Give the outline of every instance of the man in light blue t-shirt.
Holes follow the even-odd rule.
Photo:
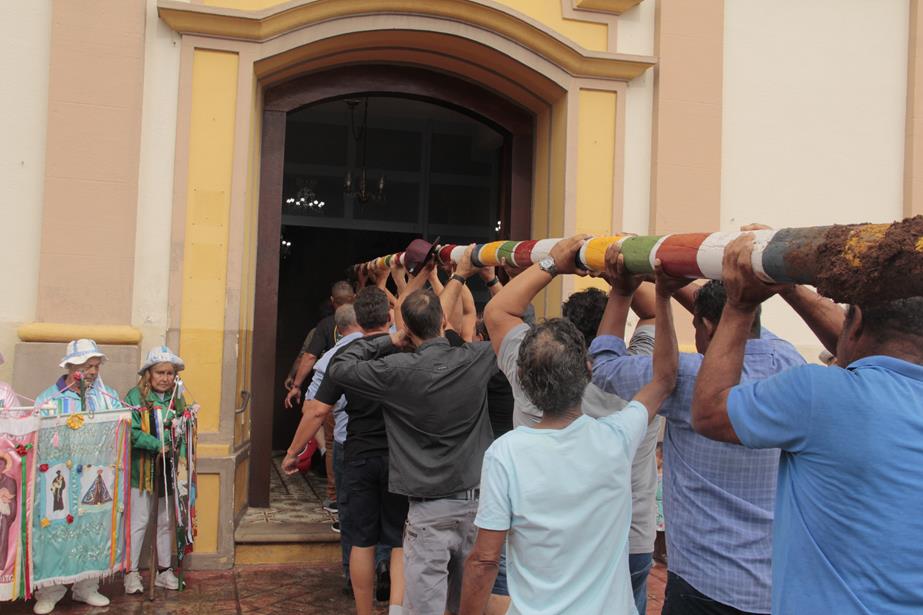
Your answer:
[[[503,543],[508,540],[507,576],[511,600],[510,614],[569,614],[636,613],[628,565],[628,537],[632,511],[631,466],[636,450],[658,408],[675,386],[678,355],[675,335],[659,335],[654,346],[654,378],[624,409],[599,419],[589,418],[580,407],[591,374],[583,335],[570,321],[557,317],[527,330],[520,316],[531,299],[559,273],[575,273],[575,257],[584,240],[582,235],[556,243],[549,258],[518,275],[491,300],[485,311],[485,321],[495,348],[506,362],[515,351],[519,377],[511,380],[542,412],[542,420],[530,427],[520,426],[498,439],[486,452],[483,463],[479,509],[475,521],[479,534],[465,566],[460,615],[483,614],[498,566]],[[659,279],[655,316],[671,323],[672,279]],[[606,404],[605,393],[600,397],[584,403]],[[612,395],[612,403],[624,403]]]
[[[693,425],[698,432],[710,438],[754,448],[781,448],[773,542],[772,613],[906,614],[923,612],[923,515],[923,369],[923,297],[851,306],[846,314],[834,304],[801,287],[770,287],[757,280],[749,266],[752,238],[745,237],[726,248],[724,276],[728,299],[725,310],[700,370],[693,402]],[[795,308],[843,367],[800,366],[761,381],[739,385],[745,335],[758,304],[777,290]]]

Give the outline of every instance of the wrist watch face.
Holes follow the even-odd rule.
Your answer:
[[[556,270],[554,259],[550,257],[547,257],[539,262],[539,267],[544,271],[552,275],[557,275],[557,268]]]

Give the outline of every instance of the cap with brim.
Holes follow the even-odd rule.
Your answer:
[[[167,346],[160,346],[151,350],[148,354],[146,359],[137,373],[141,375],[152,366],[161,363],[169,363],[173,365],[177,372],[182,371],[185,367],[184,361],[170,350]]]
[[[105,360],[106,355],[99,349],[95,341],[90,339],[80,339],[68,342],[65,355],[59,364],[60,368],[65,368],[69,365],[82,365],[92,358],[98,357]]]

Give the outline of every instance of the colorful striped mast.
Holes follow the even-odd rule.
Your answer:
[[[765,282],[814,284],[821,294],[843,303],[869,303],[923,295],[923,215],[890,224],[858,224],[754,231],[753,269]],[[628,271],[640,274],[652,272],[655,259],[660,259],[666,272],[679,277],[721,279],[723,254],[726,246],[743,232],[718,232],[714,233],[684,233],[650,236],[616,235],[590,238],[581,249],[578,258],[580,267],[595,272],[604,271],[606,250],[614,243],[619,243]],[[545,258],[560,238],[542,240],[498,241],[476,245],[472,258],[476,266],[497,266],[505,264],[524,268]],[[446,265],[459,262],[467,246],[446,244],[437,247],[436,257],[441,264]],[[372,270],[388,269],[393,259],[403,264],[405,253],[399,252],[363,263]]]

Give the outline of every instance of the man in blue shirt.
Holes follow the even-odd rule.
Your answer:
[[[771,609],[771,555],[773,514],[779,450],[755,451],[736,445],[712,441],[694,432],[690,421],[693,390],[702,362],[702,353],[708,348],[724,304],[724,290],[720,282],[711,282],[692,294],[693,286],[681,290],[675,297],[693,313],[697,353],[680,353],[679,374],[676,389],[661,407],[660,414],[668,420],[664,440],[664,515],[667,526],[667,547],[669,567],[663,615],[696,614],[770,613]],[[640,281],[623,273],[617,246],[607,253],[607,266],[613,285],[598,336],[590,346],[594,384],[627,400],[652,378],[651,357],[628,355],[624,339],[625,321],[631,298]],[[755,381],[805,362],[792,345],[761,329],[756,319],[745,340],[744,379]]]
[[[802,288],[768,286],[757,279],[751,268],[752,235],[734,241],[725,251],[723,275],[729,296],[721,322],[705,357],[693,401],[694,429],[710,438],[754,448],[781,447],[774,535],[772,604],[774,613],[898,614],[923,612],[923,546],[919,539],[923,531],[923,409],[923,297],[850,307],[846,315],[836,305]],[[739,383],[746,335],[758,304],[777,291],[798,311],[830,352],[835,350],[838,367],[802,366],[757,383]]]

